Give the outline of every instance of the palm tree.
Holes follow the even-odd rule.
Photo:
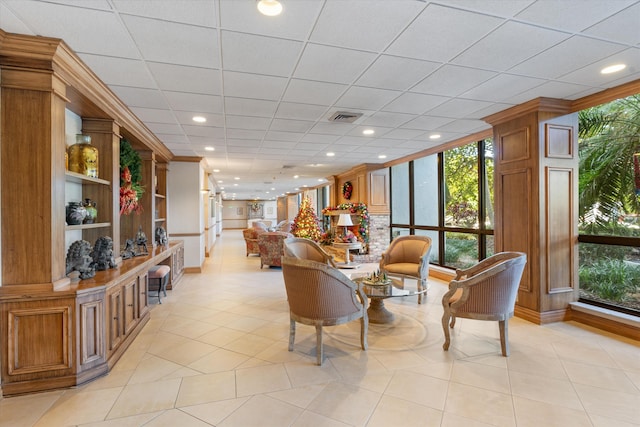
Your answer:
[[[618,220],[623,215],[640,213],[640,154],[636,155],[640,150],[640,95],[635,95],[630,97],[614,101],[610,103],[584,110],[579,113],[579,154],[580,158],[579,181],[579,211],[581,222],[585,228],[593,230],[599,228],[618,228]]]

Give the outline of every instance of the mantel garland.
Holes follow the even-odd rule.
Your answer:
[[[369,216],[368,212],[367,205],[363,203],[344,203],[338,205],[334,207],[327,207],[322,210],[323,215],[327,215],[329,212],[339,210],[344,210],[348,211],[353,214],[358,214],[359,218],[358,230],[358,234],[361,236],[364,243],[369,243]]]

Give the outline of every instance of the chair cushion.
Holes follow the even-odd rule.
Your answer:
[[[148,275],[149,279],[158,279],[162,278],[170,272],[170,267],[166,265],[156,265],[158,266],[151,267],[148,272]]]
[[[406,276],[419,277],[419,269],[420,265],[413,263],[394,263],[392,264],[385,264],[384,269],[386,271],[389,273],[401,274]]]
[[[424,253],[425,249],[428,245],[424,241],[414,240],[406,240],[404,241],[398,242],[398,246],[394,252],[391,258],[399,258],[403,260],[415,263],[419,263],[421,257]],[[391,259],[392,263],[395,260]]]

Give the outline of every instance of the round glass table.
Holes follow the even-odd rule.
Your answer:
[[[413,296],[426,294],[427,289],[419,290],[416,287],[412,288],[404,287],[401,280],[393,278],[390,279],[389,283],[383,284],[373,284],[367,281],[366,277],[356,277],[351,280],[362,284],[364,292],[370,300],[369,307],[367,311],[370,323],[380,324],[391,323],[394,319],[395,315],[385,307],[384,300],[388,298]]]

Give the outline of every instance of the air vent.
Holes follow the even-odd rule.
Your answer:
[[[285,169],[289,169],[294,168],[294,165],[283,165],[282,168]]]
[[[330,116],[328,120],[332,122],[348,123],[352,123],[354,122],[363,115],[362,113],[342,112],[337,112]]]

